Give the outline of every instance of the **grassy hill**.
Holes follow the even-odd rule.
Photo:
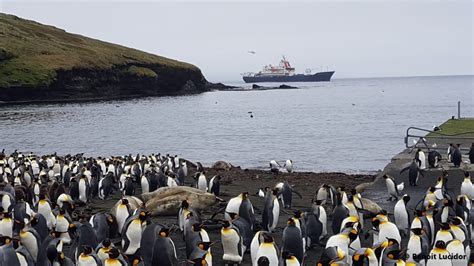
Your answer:
[[[171,95],[189,93],[196,93],[204,90],[207,83],[200,70],[193,65],[121,46],[70,33],[60,29],[10,15],[0,13],[0,101],[34,101],[119,98],[130,96]]]

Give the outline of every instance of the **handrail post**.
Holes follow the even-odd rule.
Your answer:
[[[458,101],[458,119],[462,118],[461,117],[461,114],[460,116],[461,112],[461,101]]]

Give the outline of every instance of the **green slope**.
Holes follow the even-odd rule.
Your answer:
[[[15,16],[0,13],[0,88],[33,88],[37,87],[46,88],[53,86],[61,79],[58,73],[68,73],[68,71],[82,70],[91,71],[103,71],[108,74],[101,73],[100,79],[108,78],[103,75],[113,75],[123,80],[135,80],[143,85],[145,78],[150,85],[150,90],[157,90],[164,85],[157,80],[162,75],[161,70],[165,71],[168,76],[176,74],[175,71],[183,71],[188,74],[181,77],[195,82],[193,83],[206,82],[199,69],[193,65],[121,46],[70,33],[52,26],[43,25],[36,22],[19,18]],[[65,86],[74,83],[70,80],[61,80],[60,84]],[[189,78],[189,72],[192,73],[193,78]],[[187,80],[176,84],[184,84]],[[175,78],[180,78],[178,74]]]

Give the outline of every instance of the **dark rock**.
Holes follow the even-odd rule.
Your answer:
[[[284,84],[283,84],[279,86],[279,88],[284,89],[289,89],[298,88],[293,86],[292,86]]]
[[[230,86],[222,83],[212,83],[208,82],[206,85],[206,89],[209,90],[230,90],[238,88],[239,87],[234,86]]]

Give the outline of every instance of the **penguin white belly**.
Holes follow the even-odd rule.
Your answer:
[[[257,252],[257,255],[255,260],[254,265],[257,265],[257,262],[260,257],[267,257],[269,261],[269,266],[278,266],[279,264],[279,258],[277,252],[277,251],[272,243],[262,243],[259,248]]]
[[[208,191],[211,192],[214,184],[215,176],[214,177],[213,176],[209,182],[209,184]]]
[[[207,264],[207,266],[212,266],[212,254],[209,252],[207,252],[205,258],[205,260]]]
[[[95,266],[98,264],[92,256],[86,256],[80,255],[78,259],[77,266]]]
[[[142,235],[142,224],[140,220],[136,219],[130,223],[125,233],[125,237],[129,240],[129,244],[126,250],[124,250],[124,254],[127,255],[131,255],[135,253],[140,247],[140,243]],[[122,240],[122,247],[125,247],[125,240]]]
[[[251,242],[250,248],[250,252],[252,265],[255,265],[256,263],[257,254],[260,244],[261,244],[259,239],[261,231],[258,231],[254,236]]]
[[[453,240],[453,235],[448,231],[441,230],[437,232],[436,237],[434,243],[435,243],[440,240],[444,241],[446,244],[449,241]]]
[[[224,216],[226,220],[230,221],[232,220],[230,216],[229,217],[229,213],[239,213],[240,206],[242,202],[242,200],[240,196],[230,199],[226,207]]]
[[[37,259],[38,252],[38,248],[37,241],[33,234],[29,232],[21,232],[20,235],[20,241],[23,246],[28,250],[34,261],[38,260]]]
[[[11,203],[10,197],[6,194],[5,193],[2,197],[2,204],[3,210],[4,212],[8,212],[10,207]]]
[[[32,167],[33,176],[34,175],[36,176],[39,175],[40,171],[40,169],[38,165],[38,164],[37,165],[36,163],[31,165]]]
[[[181,231],[185,231],[184,230],[186,215],[190,212],[187,210],[183,210],[185,209],[180,208],[178,214],[179,218],[178,216],[178,221],[179,227]]]
[[[317,191],[316,200],[317,200],[323,201],[322,205],[323,204],[327,201],[328,195],[327,190],[325,188],[321,188]]]
[[[207,182],[206,178],[202,173],[199,177],[198,182],[198,189],[202,190],[203,191],[207,191]]]
[[[419,228],[423,228],[421,220],[419,218],[415,217],[412,222],[410,228],[411,229]]]
[[[223,248],[223,260],[226,261],[230,261],[240,263],[242,260],[242,256],[239,254],[243,254],[242,251],[242,247],[241,238],[235,230],[231,229],[223,229],[221,232],[221,241]]]
[[[117,207],[116,216],[117,216],[116,218],[118,226],[118,232],[121,233],[122,231],[122,229],[126,220],[129,216],[129,213],[127,207],[124,205],[120,205]]]
[[[390,222],[384,222],[379,225],[379,234],[378,239],[379,237],[379,242],[382,242],[387,240],[387,238],[392,238],[398,241],[398,243],[401,243],[401,238],[400,233],[396,225]]]
[[[352,216],[358,217],[359,216],[358,212],[356,208],[352,202],[348,202],[345,206],[347,207],[349,211],[349,215]]]
[[[82,177],[79,181],[79,200],[85,203],[87,202],[86,187],[86,183],[84,179]]]
[[[184,176],[186,177],[188,172],[187,166],[185,163],[183,167]]]
[[[120,177],[119,182],[119,188],[122,192],[124,190],[126,178],[126,175],[122,174]]]
[[[115,173],[115,169],[114,165],[110,164],[108,168],[107,172]]]
[[[51,211],[51,207],[50,207],[49,203],[43,203],[40,201],[38,205],[38,213],[42,215],[43,215],[46,220],[48,228],[50,229],[54,226],[55,222],[55,218]]]
[[[409,228],[408,221],[408,214],[403,200],[399,200],[396,204],[394,208],[394,212],[395,222],[397,226],[400,230],[406,230]]]
[[[30,188],[32,181],[32,179],[29,173],[27,171],[24,175],[24,180],[28,188],[29,186]]]
[[[447,249],[452,256],[453,254],[452,265],[455,266],[463,266],[468,265],[468,257],[465,252],[464,247],[461,241],[457,240],[454,240],[447,245]]]
[[[324,208],[325,207],[319,206],[319,221],[321,222],[322,226],[322,232],[320,238],[321,239],[327,235],[327,214]]]
[[[386,184],[388,192],[391,196],[395,196],[397,195],[394,182],[389,178],[386,179]]]
[[[55,230],[62,233],[65,232],[67,232],[69,227],[69,223],[65,217],[63,216],[58,215],[57,219],[56,220],[56,225]]]
[[[149,184],[148,179],[144,176],[142,176],[141,179],[141,183],[142,193],[148,193],[149,191]]]
[[[21,253],[17,252],[16,253],[19,263],[20,266],[28,266],[28,263],[25,257],[25,255],[24,257]]]
[[[425,153],[422,151],[419,152],[419,156],[420,164],[419,169],[422,170],[426,169],[426,160]]]
[[[9,218],[2,218],[4,219],[0,220],[0,235],[7,236],[11,238],[12,238],[13,228],[13,220]]]
[[[464,242],[466,238],[466,236],[463,230],[460,228],[456,226],[457,227],[451,227],[451,230],[454,235],[454,238],[460,240],[462,242]]]
[[[108,248],[100,248],[97,252],[97,256],[102,262],[103,264],[109,257],[108,253],[105,252],[107,252],[111,249]]]
[[[104,190],[102,186],[104,178],[100,179],[100,180],[98,184],[99,191],[98,192],[98,197],[101,199],[105,199]]]
[[[426,266],[452,266],[452,263],[450,259],[444,259],[447,258],[449,256],[449,252],[445,250],[442,252],[433,252],[433,249],[429,255],[429,258],[427,262]]]
[[[200,235],[203,242],[210,242],[210,239],[208,234],[205,230],[201,229],[200,231]]]
[[[474,196],[474,189],[471,180],[470,180],[466,178],[463,182],[461,186],[461,195],[466,195],[469,199],[473,200]]]
[[[170,187],[176,187],[178,186],[176,182],[173,178],[169,177],[168,176],[167,182],[167,186]]]
[[[280,207],[279,202],[277,198],[276,197],[273,201],[273,210],[272,208],[273,221],[271,225],[270,226],[270,230],[273,231],[276,227],[278,223],[280,211]]]
[[[333,247],[337,247],[341,248],[344,252],[346,254],[348,254],[349,239],[347,236],[339,235],[341,234],[337,235],[334,235],[329,238],[326,244],[326,247],[324,248]],[[347,256],[346,259],[347,261]]]
[[[421,245],[421,241],[419,236],[415,235],[414,235],[410,237],[407,247],[407,253],[408,257],[407,261],[415,261],[413,257],[418,255],[422,252]]]
[[[288,266],[299,266],[301,265],[297,259],[288,259],[286,260],[285,261],[285,265]]]
[[[448,207],[444,207],[442,210],[441,221],[442,223],[446,223],[448,219],[449,215],[449,209]]]

